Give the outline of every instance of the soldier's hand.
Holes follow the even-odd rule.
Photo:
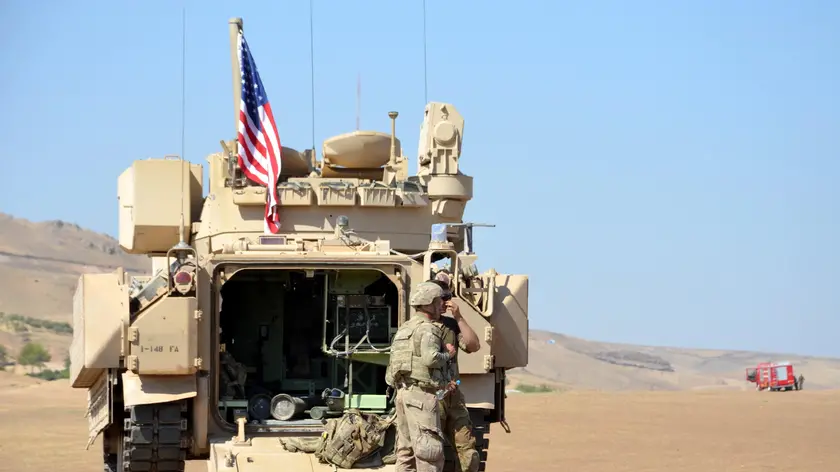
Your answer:
[[[455,355],[456,353],[456,349],[452,344],[448,344],[448,342],[445,346],[450,356],[451,357]]]
[[[444,303],[447,310],[451,312],[454,318],[457,319],[461,318],[461,315],[459,306],[450,299]]]

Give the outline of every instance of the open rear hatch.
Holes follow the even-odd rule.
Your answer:
[[[398,325],[399,297],[395,282],[383,271],[372,269],[290,269],[247,268],[228,276],[221,289],[221,301],[217,316],[219,327],[219,374],[215,396],[218,407],[216,420],[228,431],[235,433],[237,418],[245,417],[247,434],[268,433],[319,433],[323,427],[322,419],[340,416],[345,407],[357,408],[364,412],[384,414],[389,410],[384,379],[390,340]]]

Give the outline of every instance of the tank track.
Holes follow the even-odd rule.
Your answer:
[[[470,418],[473,425],[472,432],[475,439],[475,446],[480,458],[479,471],[486,471],[487,463],[487,450],[489,446],[489,441],[486,437],[490,430],[490,423],[485,417],[483,412],[474,410],[470,410]],[[457,454],[453,445],[448,443],[444,445],[445,457],[443,472],[461,472],[456,468],[457,462],[456,458]]]
[[[121,430],[119,451],[106,458],[104,471],[111,472],[183,472],[190,442],[188,412],[188,406],[186,400],[160,404],[142,405],[126,408]]]
[[[473,423],[473,433],[476,443],[476,448],[480,458],[480,462],[478,470],[482,472],[486,471],[489,445],[489,440],[486,436],[490,433],[490,423],[485,419],[483,415],[477,412],[471,411],[471,419]]]

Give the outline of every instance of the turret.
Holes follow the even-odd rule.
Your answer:
[[[391,133],[373,130],[358,130],[324,139],[319,157],[313,148],[302,151],[282,146],[277,191],[282,241],[298,244],[333,236],[338,215],[346,216],[354,233],[365,240],[388,240],[391,248],[403,251],[423,251],[428,247],[431,224],[460,223],[467,203],[473,195],[473,179],[459,170],[465,121],[453,104],[432,102],[426,105],[421,126],[417,175],[410,176],[402,144],[396,133],[397,111],[388,112]],[[180,212],[184,210],[184,232],[190,245],[203,241],[211,252],[244,239],[256,245],[264,233],[264,218],[267,198],[265,186],[247,179],[238,162],[238,141],[234,139],[221,142],[221,152],[208,156],[209,186],[202,196],[202,167],[184,162],[183,169],[177,160],[157,159],[136,162],[120,178],[120,243],[127,252],[162,255],[179,241]],[[242,38],[242,19],[229,20],[235,121],[234,137],[238,133],[242,79],[239,64],[239,49]],[[460,249],[463,244],[463,229],[449,225],[446,236]],[[271,96],[271,82],[266,80],[267,95]],[[279,132],[282,143],[287,139],[281,126]]]

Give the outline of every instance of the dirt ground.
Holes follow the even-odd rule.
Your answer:
[[[508,410],[509,435],[496,425],[491,428],[488,472],[572,470],[578,472],[597,471],[672,472],[778,471],[795,472],[835,470],[840,462],[840,391],[810,391],[775,393],[703,391],[699,392],[590,393],[510,394]],[[85,392],[71,389],[65,380],[28,386],[26,381],[11,385],[8,378],[0,384],[0,471],[45,470],[101,471],[99,440],[86,452]],[[190,463],[186,470],[197,472],[205,469],[201,463]]]

